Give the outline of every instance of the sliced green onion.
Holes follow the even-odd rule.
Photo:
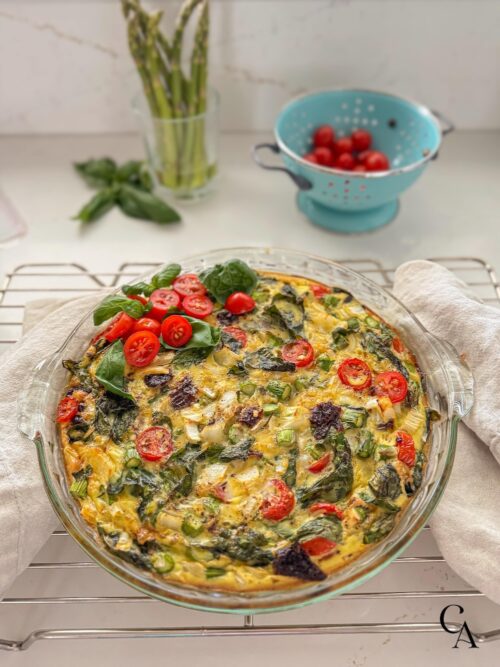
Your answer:
[[[289,445],[294,443],[295,439],[295,431],[292,429],[284,429],[277,432],[276,438],[278,445]]]
[[[271,380],[268,384],[266,388],[269,393],[275,396],[280,400],[286,400],[290,397],[292,389],[291,385],[287,383],[282,382],[278,380]]]
[[[328,309],[332,309],[336,307],[339,303],[340,299],[331,294],[326,294],[322,299],[323,303]]]
[[[151,557],[151,562],[154,569],[159,573],[166,573],[171,571],[174,567],[174,560],[171,555],[165,552],[155,552]]]
[[[357,456],[360,458],[368,458],[373,454],[374,448],[373,436],[372,436],[371,432],[366,432],[363,436],[363,438],[360,443],[356,451]]]
[[[203,523],[201,518],[193,515],[189,515],[184,518],[181,526],[182,530],[187,536],[192,537],[196,537],[202,532],[203,528]]]
[[[252,382],[245,382],[240,384],[240,391],[247,396],[252,396],[257,388],[257,385]]]
[[[355,317],[351,317],[347,322],[347,328],[351,331],[358,331],[360,327],[360,323],[358,319]]]
[[[229,441],[233,444],[234,444],[240,440],[241,440],[243,434],[242,433],[241,429],[236,425],[232,425],[229,429],[228,434]]]
[[[341,420],[345,428],[362,428],[366,423],[368,416],[367,412],[364,408],[342,407]]]
[[[280,406],[277,404],[273,403],[263,404],[263,414],[266,416],[272,415],[280,410]]]
[[[333,360],[329,358],[327,354],[322,354],[318,356],[316,360],[316,364],[323,370],[328,372],[331,368],[334,362]]]
[[[76,498],[84,499],[87,495],[88,483],[88,478],[81,478],[74,481],[71,485],[69,490],[72,495]]]
[[[360,520],[361,521],[363,521],[366,517],[368,513],[367,509],[363,507],[359,506],[358,506],[354,508],[354,509]]]
[[[392,446],[378,446],[376,453],[376,458],[382,459],[395,458],[397,455],[397,448]]]
[[[346,348],[349,344],[348,339],[347,341],[348,330],[344,328],[336,328],[332,333],[332,348],[335,350],[341,350]]]
[[[365,324],[370,328],[378,328],[381,326],[380,325],[379,321],[374,318],[370,316],[367,316],[365,320]]]
[[[207,579],[216,578],[222,576],[226,574],[226,570],[223,568],[211,566],[208,566],[205,571],[206,577]]]

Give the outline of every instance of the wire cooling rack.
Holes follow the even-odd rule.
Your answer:
[[[148,597],[136,594],[124,585],[113,582],[110,594],[101,577],[110,578],[78,548],[64,530],[56,530],[43,550],[0,603],[0,633],[9,632],[20,639],[0,638],[0,649],[11,651],[25,650],[41,639],[157,638],[300,635],[431,633],[443,631],[438,619],[440,609],[449,604],[473,604],[479,616],[490,618],[499,628],[488,631],[472,627],[477,642],[500,640],[500,608],[490,602],[479,592],[470,588],[450,571],[434,544],[426,528],[413,545],[370,583],[321,605],[318,623],[313,608],[267,616],[223,617],[224,625],[213,625],[222,617],[177,609]],[[67,299],[119,284],[155,267],[154,263],[125,263],[116,272],[93,272],[77,263],[23,264],[7,274],[0,292],[0,353],[21,337],[25,303],[38,298]],[[435,259],[464,280],[484,302],[500,307],[500,286],[492,268],[481,259],[456,257]],[[391,289],[394,270],[374,260],[354,259],[340,262]],[[142,610],[152,606],[161,607],[155,618],[166,618],[165,609],[173,610],[175,619],[186,619],[186,625],[168,624],[156,628],[143,621],[144,612],[139,616],[131,612],[138,607]],[[92,612],[86,616],[103,622],[97,627],[75,627],[75,620],[81,620],[77,610],[92,604]],[[114,624],[119,616],[118,610],[127,610],[123,626],[108,628],[110,615]],[[36,630],[49,616],[56,627]],[[52,581],[59,591],[57,595],[46,595]],[[140,621],[133,627],[127,627],[131,617]],[[403,578],[398,576],[403,567],[409,574]],[[345,606],[360,603],[354,612]],[[438,576],[429,577],[428,570],[438,571]],[[17,624],[14,618],[16,610],[21,612]],[[403,579],[410,588],[404,588],[398,583]],[[112,615],[101,611],[112,607]],[[394,591],[393,580],[401,588]],[[389,618],[381,622],[382,612]],[[96,586],[98,594],[90,594]],[[403,605],[403,614],[396,604]]]

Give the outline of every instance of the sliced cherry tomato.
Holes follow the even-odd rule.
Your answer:
[[[161,323],[154,319],[147,317],[142,317],[135,321],[134,326],[133,324],[132,332],[143,331],[151,331],[155,335],[159,337],[161,330]]]
[[[396,337],[396,338],[393,339],[392,344],[393,347],[396,352],[401,353],[405,350],[404,345],[400,339]]]
[[[242,348],[246,347],[247,341],[247,335],[243,330],[238,327],[234,326],[227,326],[223,328],[224,332],[234,339],[240,343]]]
[[[155,334],[148,330],[140,330],[130,335],[127,339],[124,345],[124,352],[125,358],[128,364],[135,367],[144,367],[151,363],[159,351],[160,347],[160,343],[159,339]]]
[[[136,320],[123,311],[115,317],[108,326],[97,338],[104,337],[109,342],[113,342],[120,338],[123,338],[131,332]]]
[[[177,292],[171,289],[163,288],[159,288],[150,294],[150,303],[152,304],[152,308],[148,312],[148,316],[161,321],[168,314],[171,309],[180,308],[181,300]]]
[[[186,296],[182,301],[182,308],[186,313],[188,315],[195,318],[203,319],[212,313],[213,309],[213,303],[207,296],[195,294],[194,295]]]
[[[136,449],[142,459],[149,461],[155,461],[164,460],[170,456],[173,450],[173,444],[171,434],[167,428],[158,426],[153,426],[142,431],[137,438],[136,443]]]
[[[398,459],[410,467],[414,466],[416,457],[416,453],[414,441],[411,435],[404,431],[398,431],[396,434],[396,445],[398,449]]]
[[[310,556],[315,556],[317,557],[326,555],[334,550],[336,546],[336,543],[324,537],[318,536],[305,541],[301,542],[301,546],[306,552]]]
[[[356,165],[356,161],[351,153],[344,152],[340,154],[337,158],[335,162],[335,168],[345,171],[352,171]]]
[[[271,482],[274,487],[276,492],[264,499],[260,507],[262,515],[265,519],[275,521],[280,521],[291,513],[295,505],[295,498],[293,493],[283,480],[274,478]]]
[[[371,145],[372,141],[372,137],[371,133],[366,130],[359,129],[352,132],[351,137],[353,145],[355,151],[365,151],[369,149]]]
[[[323,166],[333,167],[334,161],[335,156],[333,151],[327,147],[321,146],[314,149],[313,153],[316,158],[318,163]]]
[[[318,160],[315,154],[313,153],[308,153],[303,156],[303,159],[313,164],[319,164]]]
[[[352,153],[354,149],[353,140],[349,137],[345,137],[338,139],[335,145],[335,149],[338,155],[345,153]]]
[[[172,286],[177,293],[183,297],[194,295],[204,295],[207,291],[205,287],[196,274],[184,274],[175,279]]]
[[[330,148],[333,146],[335,139],[335,133],[333,128],[329,125],[323,125],[315,129],[313,135],[313,143],[316,148],[321,146]]]
[[[390,169],[390,164],[388,159],[386,155],[380,152],[376,151],[370,151],[364,160],[364,164],[368,172],[381,171],[385,171]]]
[[[334,504],[321,502],[313,504],[310,508],[310,512],[320,512],[324,514],[333,514],[342,521],[344,515],[343,511]]]
[[[314,284],[310,287],[313,293],[316,298],[320,298],[331,292],[331,289],[326,286],[319,284]]]
[[[213,487],[211,491],[212,495],[223,502],[228,502],[228,498],[226,492],[226,486],[224,482]]]
[[[57,408],[56,419],[57,423],[65,423],[70,421],[74,418],[78,411],[79,403],[76,399],[70,396],[64,396],[59,403]]]
[[[371,385],[372,375],[368,365],[363,361],[357,358],[351,358],[343,361],[340,365],[337,372],[340,379],[343,384],[349,386],[355,390],[359,391],[364,389]]]
[[[245,314],[252,311],[255,307],[255,302],[253,298],[244,292],[235,292],[226,299],[225,306],[226,310],[235,315]]]
[[[386,371],[377,375],[374,380],[375,392],[378,396],[388,396],[392,403],[398,403],[404,400],[408,391],[408,386],[405,377],[400,373],[396,371]]]
[[[318,473],[328,466],[331,460],[331,454],[332,453],[328,452],[319,459],[309,466],[308,465],[308,470],[313,473]]]
[[[192,325],[186,318],[180,315],[171,315],[164,320],[162,324],[161,332],[163,340],[169,345],[176,348],[181,347],[187,343],[192,338]]]
[[[282,349],[281,354],[283,360],[294,363],[298,367],[305,367],[312,363],[314,356],[314,350],[308,341],[302,339],[285,344]]]
[[[143,304],[144,305],[146,305],[147,301],[148,300],[144,297],[140,295],[129,295],[128,297],[129,299],[137,301]]]

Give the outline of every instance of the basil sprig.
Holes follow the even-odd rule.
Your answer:
[[[167,224],[181,219],[178,213],[161,199],[152,194],[153,186],[151,177],[143,162],[132,160],[119,166],[110,158],[105,157],[100,159],[93,159],[73,165],[76,170],[90,187],[100,189],[95,196],[86,204],[79,211],[75,218],[85,223],[90,223],[99,218],[116,205],[128,216],[141,219],[154,221],[160,224]]]
[[[135,319],[142,317],[151,307],[143,305],[141,302],[119,295],[109,295],[103,300],[93,313],[93,320],[96,327],[121,312],[124,312]]]
[[[174,280],[181,272],[181,265],[173,263],[162,268],[159,272],[152,276],[151,281],[148,283],[142,281],[131,285],[123,285],[122,290],[127,296],[144,294],[145,296],[149,296],[155,290],[159,288],[168,287],[172,284]]]
[[[203,271],[200,275],[200,279],[209,291],[220,303],[224,303],[228,296],[233,293],[238,291],[250,294],[257,285],[257,273],[244,262],[238,259],[233,259],[222,264],[218,264],[210,268]]]
[[[125,358],[123,348],[123,344],[121,340],[117,340],[105,353],[101,362],[97,368],[95,376],[97,380],[107,391],[132,401],[134,400],[132,395],[125,390],[125,380],[124,376],[125,366]]]
[[[189,349],[204,348],[213,348],[220,342],[220,329],[217,327],[213,327],[206,322],[183,314],[182,316],[191,323],[192,329],[192,337],[182,348],[178,348],[168,345],[161,337],[160,340],[164,348],[176,351]]]

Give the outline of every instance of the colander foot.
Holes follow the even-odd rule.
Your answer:
[[[324,206],[315,202],[304,192],[299,192],[297,196],[297,204],[300,211],[313,223],[333,231],[344,233],[358,233],[371,231],[392,221],[397,214],[399,207],[399,201],[395,200],[376,208],[359,211],[345,211]]]

